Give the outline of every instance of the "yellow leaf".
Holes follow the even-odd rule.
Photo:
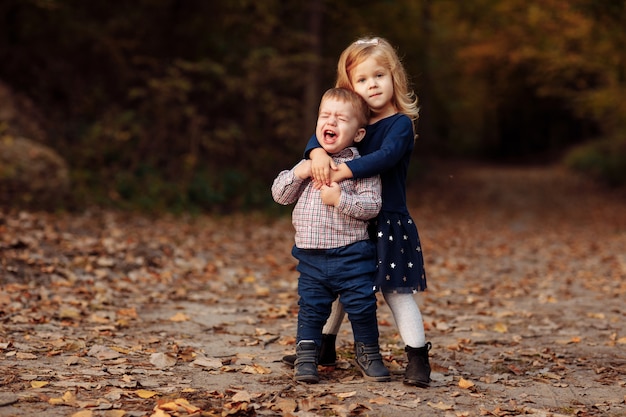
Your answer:
[[[57,398],[50,398],[48,401],[49,404],[54,405],[60,405],[65,404],[65,403],[62,398],[61,398],[55,397]]]
[[[93,416],[93,412],[90,410],[84,410],[80,411],[71,415],[71,417],[91,417]]]
[[[475,384],[472,382],[463,378],[461,378],[458,384],[460,388],[464,389],[468,389],[474,386]]]
[[[151,398],[159,394],[160,393],[152,391],[146,390],[141,389],[134,392],[141,398],[146,399]]]
[[[495,324],[493,330],[499,333],[504,333],[508,332],[508,329],[507,325],[501,322],[499,322]]]
[[[172,401],[169,402],[161,404],[158,405],[158,409],[164,410],[167,411],[178,411],[179,409],[179,405]]]
[[[154,408],[155,412],[154,413],[149,416],[151,417],[171,417],[171,415],[158,408]]]
[[[337,397],[343,399],[351,397],[355,395],[356,395],[356,391],[350,391],[352,392],[338,393],[336,395]]]
[[[109,410],[104,413],[104,417],[123,417],[127,414],[126,411],[122,410]]]
[[[256,286],[256,295],[262,297],[266,297],[270,295],[271,293],[270,287]]]
[[[177,322],[189,321],[190,320],[188,316],[186,314],[179,312],[170,318],[170,321]]]
[[[245,365],[244,367],[241,371],[242,373],[253,374],[270,374],[271,370],[262,366],[257,364],[252,364],[254,365]]]
[[[176,398],[175,403],[184,408],[187,412],[188,413],[192,414],[201,410],[201,409],[189,403],[186,399],[182,398]]]
[[[66,391],[62,397],[63,402],[68,404],[72,404],[76,403],[76,396],[70,391]]]
[[[626,344],[626,337],[622,337],[618,339],[617,338],[617,343],[620,344]]]
[[[41,388],[49,384],[49,382],[47,381],[31,381],[31,387],[34,388]]]

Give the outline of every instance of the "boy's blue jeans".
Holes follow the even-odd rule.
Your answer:
[[[299,261],[297,269],[300,273],[298,284],[299,304],[297,342],[304,340],[313,340],[319,348],[321,344],[322,329],[330,314],[333,301],[339,296],[352,326],[355,342],[362,342],[367,345],[378,344],[379,334],[376,315],[376,298],[373,281],[376,268],[376,248],[371,240],[357,242],[343,247],[328,249],[300,249],[294,246],[291,254]]]

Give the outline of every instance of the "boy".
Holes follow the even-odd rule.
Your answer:
[[[275,201],[284,205],[296,203],[291,219],[296,231],[292,255],[299,261],[297,269],[300,273],[298,283],[299,305],[295,369],[295,381],[316,383],[320,380],[317,370],[318,352],[322,338],[322,329],[331,311],[332,302],[339,296],[351,323],[354,335],[357,365],[366,379],[377,381],[391,381],[389,371],[384,365],[379,350],[376,311],[376,297],[373,284],[373,275],[376,269],[375,247],[367,232],[368,220],[376,216],[382,206],[380,177],[347,180],[316,189],[311,179],[311,160],[303,160],[290,170],[282,171],[273,183],[272,194]],[[353,144],[363,139],[369,118],[369,107],[359,95],[347,89],[332,88],[323,95],[319,108],[316,132],[322,146],[337,164],[360,157]]]

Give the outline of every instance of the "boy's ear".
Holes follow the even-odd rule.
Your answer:
[[[356,133],[354,140],[355,143],[357,143],[361,141],[365,136],[366,131],[365,128],[359,128]]]

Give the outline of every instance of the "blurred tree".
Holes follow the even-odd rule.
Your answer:
[[[540,2],[487,0],[460,3],[442,0],[437,2],[437,15],[443,27],[450,29],[444,34],[444,42],[456,45],[457,54],[452,64],[458,77],[456,94],[460,97],[460,109],[451,111],[453,130],[450,136],[460,138],[460,144],[499,156],[534,156],[543,151],[562,151],[571,145],[594,136],[607,134],[615,128],[615,121],[624,110],[610,105],[602,106],[600,102],[615,104],[617,97],[623,96],[624,50],[623,46],[624,2],[609,2],[611,6],[602,7],[590,0],[548,0]],[[610,24],[600,16],[610,10],[613,20]],[[590,15],[588,10],[595,10],[596,16]]]
[[[625,1],[567,0],[475,0],[469,3],[449,0],[314,0],[309,2],[251,1],[208,2],[203,0],[141,0],[113,4],[102,0],[4,0],[0,5],[0,79],[35,102],[47,116],[48,144],[68,160],[76,189],[92,200],[149,207],[224,209],[247,207],[271,201],[266,188],[279,169],[292,165],[312,131],[321,92],[334,84],[337,58],[343,49],[361,35],[385,36],[398,48],[420,100],[419,152],[500,158],[553,156],[582,141],[598,137],[607,151],[593,152],[593,161],[603,160],[597,156],[621,152],[626,130],[625,74],[626,16]]]

